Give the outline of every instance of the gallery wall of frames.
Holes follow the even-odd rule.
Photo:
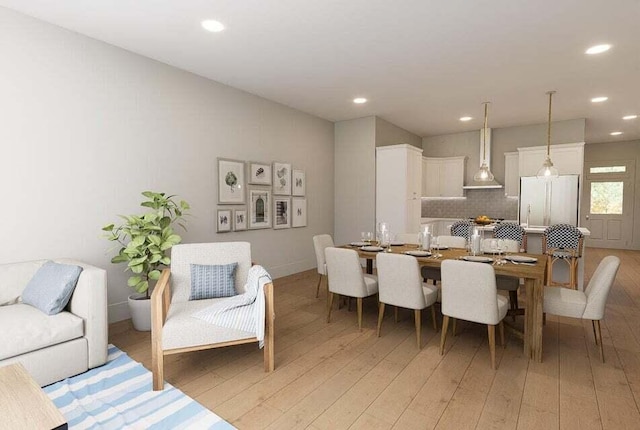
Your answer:
[[[307,221],[306,179],[304,170],[293,169],[290,163],[281,162],[265,163],[218,158],[218,191],[217,232],[224,232],[263,229],[280,229],[306,227]]]

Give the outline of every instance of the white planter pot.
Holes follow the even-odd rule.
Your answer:
[[[146,294],[134,294],[128,297],[128,305],[134,329],[141,331],[151,331],[151,300],[146,298]]]

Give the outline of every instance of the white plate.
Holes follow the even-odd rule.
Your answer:
[[[537,262],[537,258],[530,257],[526,256],[514,255],[510,255],[506,257],[504,258],[515,262],[533,263]]]
[[[391,242],[390,245],[393,246],[403,246],[406,244],[403,242]]]
[[[493,259],[488,257],[480,256],[464,256],[460,258],[466,261],[475,262],[488,263],[493,262]]]
[[[383,250],[383,248],[378,246],[364,246],[360,248],[362,251],[373,252],[378,252]]]
[[[353,246],[357,246],[359,247],[366,246],[370,245],[366,242],[351,242],[350,245]]]
[[[431,253],[427,251],[411,250],[409,251],[405,251],[405,254],[417,257],[426,257],[431,255]]]

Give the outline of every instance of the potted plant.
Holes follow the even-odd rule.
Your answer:
[[[175,233],[173,226],[177,224],[186,230],[183,216],[190,207],[184,200],[177,203],[172,199],[176,196],[167,196],[163,193],[146,191],[141,194],[146,198],[140,205],[149,208],[148,212],[138,215],[119,216],[124,220],[120,225],[110,224],[105,226],[101,229],[107,233],[106,238],[119,243],[120,247],[118,254],[111,259],[111,263],[127,263],[126,270],[130,270],[132,274],[128,280],[128,286],[134,289],[137,293],[128,297],[129,308],[135,330],[146,331],[151,330],[150,305],[150,283],[159,280],[161,273],[161,268],[170,264],[170,258],[168,252],[172,246],[181,242],[181,237]]]

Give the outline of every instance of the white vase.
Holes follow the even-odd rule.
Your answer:
[[[146,298],[146,294],[133,294],[128,297],[128,305],[134,329],[141,331],[151,331],[151,300]]]

